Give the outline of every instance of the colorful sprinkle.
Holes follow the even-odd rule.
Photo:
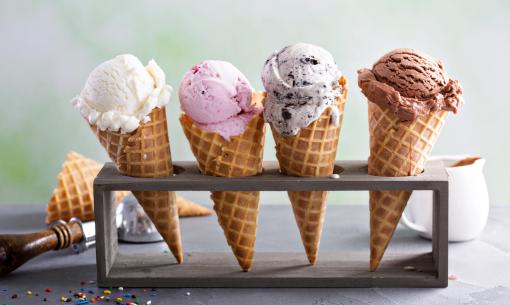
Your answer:
[[[18,294],[13,294],[11,297],[11,299],[17,299],[19,297]]]
[[[104,290],[103,293],[109,295],[111,294],[111,290]]]
[[[33,292],[32,294],[32,291],[29,290],[25,293],[29,296],[32,296]]]
[[[119,287],[118,288],[119,291],[123,291],[125,289],[121,286]]]

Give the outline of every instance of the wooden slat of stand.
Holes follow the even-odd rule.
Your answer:
[[[264,173],[258,176],[239,178],[220,178],[201,175],[194,162],[173,162],[177,173],[174,177],[156,178],[134,178],[120,175],[113,164],[107,163],[94,182],[96,220],[98,279],[99,286],[162,287],[447,287],[447,275],[448,177],[441,164],[430,164],[422,175],[411,177],[377,177],[368,175],[366,161],[338,161],[335,170],[340,176],[339,180],[328,177],[290,177],[279,174],[276,162],[265,162]],[[125,255],[117,253],[117,237],[113,226],[115,219],[111,190],[170,190],[174,191],[247,190],[274,191],[343,190],[434,190],[434,228],[433,253],[385,256],[379,269],[375,272],[368,272],[368,258],[359,253],[320,252],[318,265],[310,266],[305,259],[303,253],[256,253],[254,268],[249,273],[241,272],[237,263],[231,253],[188,253],[184,265],[175,264],[173,258],[165,254]],[[415,271],[404,270],[405,266],[414,266]]]
[[[337,161],[334,172],[340,175],[340,179],[333,179],[329,177],[293,177],[280,174],[276,162],[264,162],[264,172],[257,176],[233,178],[214,177],[202,175],[194,162],[174,162],[176,175],[172,177],[150,178],[138,178],[119,175],[113,164],[107,163],[95,180],[95,186],[103,190],[159,190],[182,191],[213,191],[228,190],[251,191],[301,191],[324,190],[369,190],[373,189],[390,190],[402,190],[435,189],[448,179],[443,167],[437,166],[430,166],[422,175],[407,177],[381,177],[368,175],[366,161]]]
[[[173,258],[168,256],[154,255],[133,255],[127,256],[119,255],[107,279],[103,284],[107,286],[162,287],[319,287],[392,287],[396,286],[407,287],[437,287],[437,274],[431,254],[387,256],[377,272],[373,273],[367,270],[368,259],[359,257],[357,253],[341,253],[327,252],[321,253],[319,262],[314,266],[309,265],[302,253],[260,253],[256,254],[254,268],[249,272],[241,272],[231,253],[191,253],[186,256],[186,263],[181,265],[172,262]],[[410,264],[417,270],[409,271],[404,268]]]

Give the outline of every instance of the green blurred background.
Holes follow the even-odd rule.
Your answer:
[[[56,176],[68,150],[74,150],[95,159],[106,161],[107,157],[85,122],[68,101],[80,92],[88,75],[96,65],[121,53],[132,53],[145,62],[153,57],[167,74],[168,83],[177,89],[181,77],[190,66],[204,59],[221,59],[231,62],[247,75],[255,88],[262,89],[260,74],[263,62],[272,51],[288,44],[300,41],[317,44],[329,50],[350,82],[350,89],[338,155],[338,159],[366,159],[368,155],[368,139],[366,102],[356,84],[356,70],[361,67],[368,67],[387,51],[399,47],[413,47],[443,60],[450,76],[461,81],[464,88],[466,104],[458,115],[451,115],[432,154],[473,154],[487,158],[486,172],[492,203],[510,202],[510,140],[508,120],[510,109],[510,96],[508,72],[510,68],[510,1],[277,1],[86,1],[70,0],[48,1],[21,1],[2,1],[0,5],[0,84],[0,203],[46,203],[56,182]],[[170,135],[174,160],[194,160],[177,119],[179,114],[178,99],[174,93],[168,109]],[[368,200],[365,192],[333,193],[330,204],[363,203]],[[263,202],[281,203],[288,201],[283,193],[263,193]],[[274,160],[273,139],[268,135],[265,156],[267,160]],[[189,195],[196,199],[207,200],[207,193]]]

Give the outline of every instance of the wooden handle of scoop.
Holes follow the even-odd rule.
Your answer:
[[[79,223],[72,221],[68,223],[60,223],[45,230],[38,232],[26,234],[20,234],[0,235],[0,277],[8,274],[16,269],[29,260],[43,253],[53,250],[57,250],[66,248],[75,243],[80,242],[83,237],[82,227]]]

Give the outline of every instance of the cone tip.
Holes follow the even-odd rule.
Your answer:
[[[375,272],[377,269],[379,265],[380,261],[379,259],[372,258],[370,261],[370,270],[371,272]]]
[[[243,271],[243,272],[247,272],[251,270],[252,265],[252,261],[239,261],[238,259],[238,262],[240,266]]]
[[[183,263],[183,257],[181,256],[177,256],[176,259],[179,264]]]
[[[313,255],[308,255],[308,259],[310,264],[313,265],[315,265],[317,261],[317,256],[315,255],[311,256]]]

